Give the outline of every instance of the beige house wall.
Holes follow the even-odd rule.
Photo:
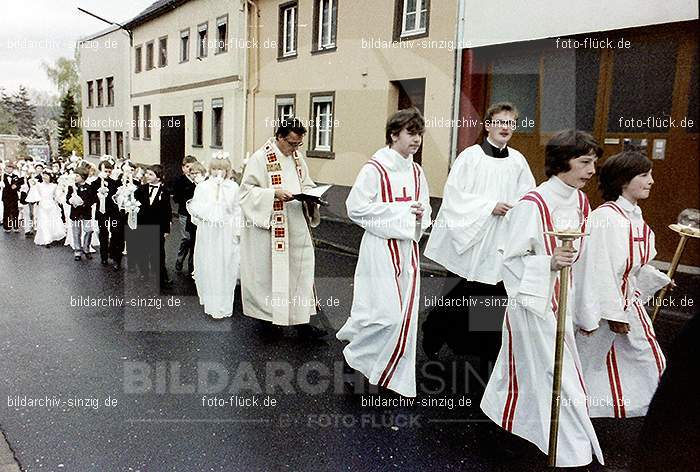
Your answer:
[[[211,130],[212,116],[211,101],[215,98],[223,98],[224,103],[223,134],[223,150],[230,153],[235,163],[242,162],[243,114],[243,61],[244,15],[241,1],[196,0],[187,3],[169,12],[143,24],[135,27],[130,61],[131,65],[132,89],[129,116],[133,118],[133,106],[138,106],[143,120],[143,105],[151,104],[151,117],[154,122],[151,140],[143,140],[143,128],[140,139],[131,139],[132,158],[135,162],[150,164],[160,162],[160,135],[158,120],[160,116],[183,115],[185,120],[185,155],[192,154],[205,163],[218,148],[212,148],[212,137]],[[203,147],[193,146],[193,104],[195,100],[203,101]],[[216,20],[223,15],[228,15],[228,47],[226,52],[215,54],[214,44],[216,38]],[[198,25],[208,21],[208,55],[198,60],[196,48]],[[189,58],[188,62],[180,62],[180,45],[181,31],[188,28],[190,33]],[[158,68],[158,38],[168,35],[167,66]],[[146,44],[149,40],[154,42],[154,69],[146,70]],[[142,72],[136,73],[134,67],[136,46],[142,46]]]
[[[80,59],[79,68],[80,84],[81,88],[83,143],[84,155],[89,156],[88,130],[100,132],[101,154],[105,154],[105,132],[110,132],[112,137],[112,153],[116,155],[116,131],[122,131],[124,138],[124,156],[128,151],[129,113],[129,37],[125,30],[118,29],[102,34],[96,34],[79,42]],[[114,77],[114,106],[107,106],[107,77]],[[97,107],[97,79],[103,79],[103,106]],[[88,81],[93,81],[93,107],[88,107]]]
[[[453,0],[431,0],[428,37],[404,42],[400,48],[380,47],[393,41],[394,0],[338,0],[337,50],[330,52],[312,54],[313,0],[299,0],[298,56],[294,59],[279,61],[277,47],[266,47],[278,38],[279,5],[285,1],[258,1],[260,9],[258,47],[251,51],[251,90],[258,90],[250,96],[248,151],[254,151],[275,133],[271,124],[275,117],[275,95],[296,94],[296,115],[307,121],[310,117],[310,93],[335,91],[334,118],[338,125],[334,131],[333,142],[334,159],[309,157],[307,161],[313,178],[318,181],[348,186],[352,185],[360,169],[376,150],[384,146],[384,131],[387,118],[398,107],[398,91],[390,82],[396,80],[425,78],[425,116],[428,121],[449,120],[452,116],[454,82],[456,25],[458,2]],[[451,127],[427,127],[424,139],[422,163],[433,196],[441,196],[449,168]],[[302,150],[306,151],[309,139],[308,134]],[[255,72],[259,67],[259,81],[255,77]]]

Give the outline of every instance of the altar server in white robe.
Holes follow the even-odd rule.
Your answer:
[[[66,235],[66,229],[61,217],[61,210],[56,200],[57,189],[58,187],[56,183],[51,182],[51,175],[48,170],[43,170],[40,175],[42,181],[31,187],[27,197],[27,203],[36,204],[35,210],[36,226],[36,230],[34,240],[35,244],[48,246],[53,242],[63,239]]]
[[[590,207],[585,194],[580,190],[595,173],[594,163],[603,151],[589,134],[566,129],[553,136],[545,147],[545,172],[549,179],[527,194],[508,212],[507,235],[503,244],[503,277],[509,300],[502,333],[502,346],[481,403],[481,408],[488,417],[506,430],[533,443],[545,454],[548,450],[560,268],[573,264],[588,243],[579,240],[574,243],[574,250],[558,246],[557,238],[544,233],[554,229],[553,220],[561,210],[580,208],[583,225]],[[556,465],[560,467],[582,466],[591,463],[593,454],[603,463],[602,453],[588,413],[586,391],[574,337],[573,318],[570,314],[567,318],[563,365]],[[569,300],[573,301],[578,282],[574,279],[569,288]]]
[[[314,276],[315,256],[309,226],[316,226],[320,221],[318,204],[298,202],[293,196],[315,187],[304,158],[297,150],[302,144],[306,129],[298,119],[293,118],[282,121],[273,138],[269,140],[249,158],[243,174],[240,191],[240,202],[245,221],[241,236],[241,286],[243,309],[245,315],[278,325],[287,326],[294,325],[302,336],[315,338],[326,335],[322,328],[310,325],[311,315],[316,315],[316,299],[314,291]]]
[[[589,334],[583,331],[577,332],[577,343],[590,399],[590,417],[610,417],[621,418],[645,415],[666,365],[665,357],[657,341],[653,325],[644,306],[658,290],[672,281],[649,263],[656,255],[654,233],[644,221],[638,201],[648,198],[653,181],[650,161],[640,153],[628,151],[612,156],[606,160],[600,171],[599,186],[606,202],[592,212],[588,225],[587,250],[575,267],[575,277],[581,290],[577,291],[576,313],[584,329],[599,328]]]
[[[482,307],[470,311],[461,301],[469,297],[503,296],[505,292],[501,283],[502,258],[498,248],[505,234],[504,218],[510,208],[528,191],[535,187],[535,181],[527,161],[521,153],[508,145],[517,124],[518,112],[512,103],[502,102],[489,107],[484,118],[486,136],[483,142],[466,148],[457,158],[449,174],[444,190],[442,203],[425,249],[425,255],[447,269],[451,273],[443,279],[442,300],[453,302],[432,309],[423,325],[423,348],[430,357],[436,355],[445,342],[458,354],[470,348],[470,353],[481,354],[484,371],[488,372],[487,360],[493,361],[499,348],[500,314]]]
[[[350,342],[343,350],[346,363],[369,379],[369,383],[385,387],[407,397],[416,397],[416,345],[420,287],[420,266],[418,242],[422,233],[431,223],[431,211],[428,185],[422,169],[413,159],[413,155],[421,145],[425,122],[417,109],[400,110],[388,120],[386,128],[386,147],[378,150],[360,172],[346,201],[347,212],[350,219],[365,229],[361,244],[354,278],[353,301],[350,317],[337,334],[338,340]]]
[[[238,278],[239,264],[240,213],[239,196],[239,185],[229,178],[231,174],[231,166],[227,153],[220,152],[215,154],[209,165],[209,177],[204,181],[196,185],[192,199],[186,203],[187,210],[197,228],[193,262],[194,266],[193,277],[195,281],[200,302],[204,307],[204,312],[216,319],[231,317],[233,312],[234,294]]]

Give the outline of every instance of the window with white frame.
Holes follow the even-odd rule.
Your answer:
[[[97,98],[96,103],[97,101],[97,107],[102,107],[103,105],[103,79],[98,79],[96,80],[97,92]]]
[[[192,145],[196,147],[201,147],[203,144],[203,100],[198,100],[193,102],[193,141]]]
[[[297,2],[290,2],[280,6],[280,20],[279,25],[280,29],[279,54],[280,57],[292,57],[297,55],[297,36],[298,6]]]
[[[146,70],[150,70],[154,68],[154,44],[152,41],[146,44]]]
[[[197,57],[202,58],[207,56],[208,29],[208,23],[204,23],[197,26]]]
[[[133,106],[132,123],[132,139],[136,140],[140,139],[140,109],[138,105]]]
[[[430,0],[403,0],[401,35],[402,37],[422,34],[427,32],[428,2]]]
[[[106,79],[107,83],[107,106],[114,106],[114,79],[113,77],[109,77]]]
[[[217,33],[216,50],[216,54],[223,53],[228,50],[228,15],[225,15],[216,19],[217,26],[216,35]]]
[[[275,115],[276,123],[281,123],[281,121],[289,119],[295,116],[295,95],[280,95],[275,97]]]
[[[105,152],[105,154],[112,156],[112,146],[111,131],[104,131]]]
[[[88,151],[91,156],[101,156],[100,139],[100,135],[99,131],[88,131]]]
[[[88,108],[92,108],[94,103],[93,100],[94,89],[93,85],[93,81],[88,81],[87,84],[87,106]]]
[[[141,47],[140,45],[135,47],[135,73],[138,73],[142,71],[142,45]]]
[[[334,95],[330,93],[322,93],[320,94],[312,94],[311,99],[311,113],[312,123],[310,151],[318,151],[328,153],[332,152],[333,114],[333,107]]]
[[[212,100],[212,140],[211,147],[220,148],[223,146],[223,110],[224,102],[223,98],[216,98]]]
[[[190,32],[189,28],[180,32],[180,62],[186,62],[189,60],[190,38]]]
[[[161,37],[159,40],[158,66],[159,67],[163,67],[167,66],[167,36],[165,37]]]
[[[143,123],[144,121],[143,138],[145,140],[151,140],[151,129],[152,123],[151,110],[151,106],[152,105],[148,104],[143,106]]]
[[[334,49],[336,45],[337,15],[337,4],[338,0],[316,0],[315,7],[315,14],[316,20],[315,29],[316,33],[315,46],[315,50],[318,51],[330,49]]]

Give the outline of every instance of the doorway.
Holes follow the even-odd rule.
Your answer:
[[[164,175],[163,179],[165,183],[171,186],[181,173],[181,163],[185,155],[185,119],[184,115],[176,115],[172,116],[160,116],[160,162],[163,168]]]

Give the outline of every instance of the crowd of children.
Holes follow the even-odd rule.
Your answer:
[[[136,165],[127,159],[115,159],[106,155],[94,164],[73,154],[69,160],[48,163],[25,160],[0,162],[3,227],[5,233],[24,233],[26,237],[33,237],[35,244],[49,248],[61,244],[71,247],[74,260],[92,259],[98,247],[101,265],[121,271],[123,258],[127,255],[127,270],[145,280],[157,281],[161,289],[172,285],[166,266],[165,241],[171,230],[171,195],[163,180],[163,168],[159,165]],[[186,274],[194,278],[206,313],[216,317],[231,316],[238,269],[238,257],[227,259],[220,272],[234,275],[224,279],[208,266],[215,257],[211,255],[223,250],[237,254],[237,241],[230,237],[215,247],[211,239],[223,230],[219,221],[199,210],[194,221],[186,210],[190,204],[195,208],[216,209],[236,217],[227,221],[237,234],[239,225],[237,191],[238,186],[232,178],[231,166],[226,154],[219,152],[212,157],[209,176],[204,166],[190,155],[183,162],[183,174],[175,185],[175,200],[179,205],[182,241],[175,269],[179,272],[184,269],[182,261],[190,255]],[[209,180],[215,188],[222,187],[235,196],[206,193],[195,198],[195,186]],[[205,293],[227,293],[228,308],[209,308]],[[196,225],[210,226],[202,232],[208,237],[198,248],[195,243]],[[198,259],[201,269],[195,272]]]

